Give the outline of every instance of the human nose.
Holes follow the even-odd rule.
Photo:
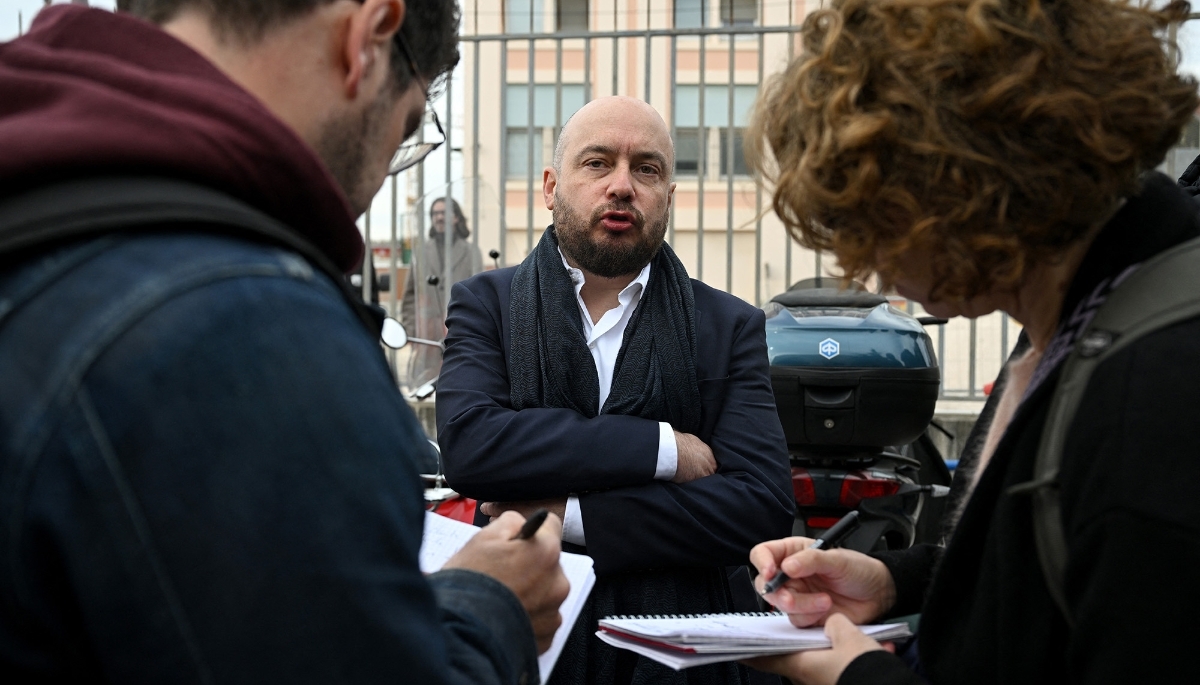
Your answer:
[[[625,200],[631,199],[633,194],[633,185],[632,172],[629,166],[625,165],[618,165],[610,176],[608,190],[607,194],[610,199]]]

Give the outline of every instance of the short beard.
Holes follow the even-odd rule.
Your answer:
[[[556,237],[563,252],[583,270],[601,277],[610,278],[636,274],[652,260],[663,245],[669,216],[666,212],[660,219],[647,223],[643,215],[628,202],[616,202],[598,207],[587,220],[582,217],[555,191],[555,207],[552,213]],[[600,225],[603,214],[610,211],[630,212],[635,218],[635,227],[628,230],[639,230],[639,239],[632,244],[612,244],[607,241],[598,242],[592,238],[592,228]]]
[[[368,163],[371,153],[378,152],[373,148],[382,139],[390,110],[395,101],[394,88],[386,88],[375,101],[367,105],[361,112],[348,114],[341,118],[323,122],[318,136],[316,151],[345,195],[356,217],[366,211],[384,178],[372,178]]]

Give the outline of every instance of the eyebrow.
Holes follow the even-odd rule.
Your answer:
[[[584,147],[576,156],[576,161],[579,161],[588,156],[594,154],[598,154],[610,156],[614,156],[618,153],[616,149],[608,146],[597,144]],[[667,159],[662,153],[652,150],[636,152],[632,158],[636,160],[649,159],[656,162],[665,169],[667,166]]]

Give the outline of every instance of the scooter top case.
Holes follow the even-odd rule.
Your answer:
[[[885,297],[871,293],[824,288],[793,289],[777,296],[766,306],[766,334],[771,376],[777,408],[790,449],[808,452],[856,451],[910,443],[920,436],[933,417],[941,376],[930,338],[916,318],[889,305]]]

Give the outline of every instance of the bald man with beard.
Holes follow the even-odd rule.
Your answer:
[[[588,103],[563,128],[551,167],[544,169],[543,194],[554,221],[531,254],[518,266],[480,274],[453,287],[447,320],[448,336],[437,407],[439,436],[450,485],[481,502],[477,524],[508,511],[527,513],[544,506],[564,518],[564,548],[593,557],[599,580],[551,678],[550,683],[736,683],[748,680],[743,668],[727,663],[677,673],[640,656],[608,647],[594,637],[597,620],[612,614],[701,613],[732,609],[726,567],[745,565],[749,549],[760,541],[789,532],[793,514],[785,440],[773,403],[762,310],[692,279],[664,239],[674,192],[674,148],[664,121],[652,107],[632,98],[610,97]]]

